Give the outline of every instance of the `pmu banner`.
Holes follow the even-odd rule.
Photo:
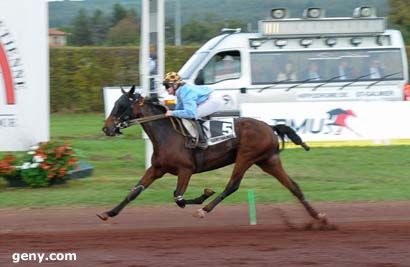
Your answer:
[[[371,102],[353,101],[333,102],[314,102],[270,103],[249,103],[241,105],[241,116],[256,118],[262,120],[271,125],[281,124],[285,124],[291,127],[306,141],[326,141],[371,140],[376,142],[394,139],[410,139],[410,120],[408,119],[410,112],[410,101],[377,101]]]
[[[0,151],[11,151],[26,150],[31,146],[43,141],[49,141],[49,91],[48,50],[48,17],[46,0],[0,0],[0,7]]]

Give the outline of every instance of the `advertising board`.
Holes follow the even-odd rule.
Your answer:
[[[48,23],[47,2],[43,0],[1,0],[0,5],[0,151],[11,151],[26,150],[31,146],[43,141],[49,141],[49,82],[48,59]]]
[[[408,119],[410,112],[410,103],[405,101],[399,102],[395,101],[361,102],[363,101],[349,102],[318,102],[314,103],[310,102],[296,103],[250,103],[241,105],[241,113],[243,117],[251,117],[260,119],[271,125],[281,124],[285,124],[291,127],[306,141],[336,141],[359,140],[368,140],[379,141],[395,139],[410,139],[410,120]]]

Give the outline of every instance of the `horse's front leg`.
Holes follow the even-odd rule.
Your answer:
[[[183,196],[186,190],[192,175],[192,170],[188,169],[183,169],[178,171],[178,177],[176,189],[174,192],[174,200],[177,205],[181,208],[185,207],[187,203]]]
[[[189,199],[185,200],[186,204],[188,205],[193,204],[197,205],[201,204],[207,199],[215,193],[212,189],[206,188],[205,188],[202,195],[198,197],[193,199]]]
[[[183,196],[186,190],[192,175],[192,170],[186,169],[183,170],[178,172],[178,178],[176,190],[174,192],[174,200],[177,205],[181,208],[185,208],[186,205],[195,204],[201,204],[207,199],[215,193],[212,189],[205,188],[202,195],[198,197],[193,199],[189,199],[185,200]]]
[[[205,217],[206,213],[210,212],[222,201],[231,194],[235,192],[239,187],[242,179],[245,173],[252,164],[251,160],[247,160],[241,159],[243,160],[237,160],[233,171],[230,179],[223,192],[219,195],[207,205],[205,207],[194,212],[193,216],[201,218]]]
[[[143,190],[147,188],[157,179],[163,176],[164,172],[158,169],[151,167],[145,172],[145,174],[144,175],[138,183],[131,191],[122,202],[115,207],[109,211],[96,214],[101,220],[106,220],[110,217],[114,217],[119,214],[122,209],[129,203],[135,199]]]

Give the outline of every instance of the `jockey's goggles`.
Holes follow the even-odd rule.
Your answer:
[[[166,89],[168,89],[174,84],[168,83],[163,83],[163,87],[164,85]]]

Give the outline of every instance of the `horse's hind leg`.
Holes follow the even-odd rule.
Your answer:
[[[256,164],[261,167],[262,170],[272,175],[278,179],[282,185],[283,185],[289,190],[290,190],[293,195],[295,195],[305,208],[307,211],[314,219],[326,222],[325,214],[319,213],[306,201],[303,193],[298,184],[289,177],[283,168],[281,161],[278,154],[276,154],[266,160]]]
[[[106,212],[98,213],[97,216],[101,219],[106,221],[109,217],[113,217],[119,214],[121,210],[137,197],[141,192],[149,186],[151,185],[154,180],[163,176],[164,174],[162,171],[155,169],[151,166],[145,173],[144,175],[139,182],[131,191],[127,196],[122,202],[112,209]]]

